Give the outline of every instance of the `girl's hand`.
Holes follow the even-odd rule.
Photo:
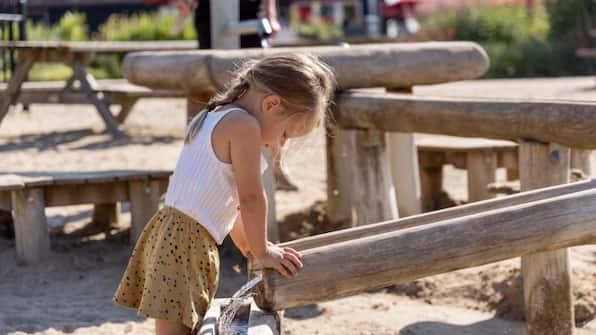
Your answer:
[[[263,268],[272,268],[288,279],[292,277],[301,269],[303,265],[300,259],[301,257],[297,251],[288,247],[281,248],[269,242],[264,256],[259,262]]]

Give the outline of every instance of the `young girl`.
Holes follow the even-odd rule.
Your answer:
[[[304,136],[321,123],[333,89],[333,74],[327,66],[313,56],[286,53],[269,56],[260,60],[246,62],[226,92],[212,99],[205,109],[194,118],[188,127],[184,145],[167,190],[164,208],[159,210],[149,222],[140,236],[114,298],[116,304],[136,309],[141,314],[156,319],[156,334],[189,334],[194,325],[201,322],[218,287],[219,257],[216,244],[221,244],[228,232],[238,248],[246,255],[250,253],[261,266],[274,269],[286,277],[293,276],[302,266],[299,253],[291,248],[280,248],[267,241],[266,230],[267,203],[261,179],[266,163],[261,155],[261,147],[282,147],[288,139]]]

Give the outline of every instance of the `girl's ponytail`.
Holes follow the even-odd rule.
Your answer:
[[[244,74],[239,76],[234,81],[229,89],[224,93],[218,95],[211,99],[204,109],[195,116],[188,125],[185,137],[184,144],[190,144],[200,129],[208,113],[212,111],[219,106],[226,105],[232,103],[244,95],[249,89],[250,85]]]

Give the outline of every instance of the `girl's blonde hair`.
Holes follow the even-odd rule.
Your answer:
[[[288,115],[299,113],[308,113],[311,120],[310,124],[316,124],[325,117],[325,113],[335,87],[334,74],[330,67],[312,55],[297,53],[281,53],[268,56],[258,60],[249,60],[237,71],[235,77],[230,83],[226,90],[211,99],[204,110],[193,118],[188,127],[185,138],[185,143],[190,143],[199,130],[208,112],[213,111],[216,107],[232,103],[241,97],[252,87],[266,93],[278,95],[281,99],[284,109]]]

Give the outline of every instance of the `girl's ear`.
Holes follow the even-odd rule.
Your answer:
[[[263,99],[262,104],[262,110],[269,112],[272,108],[277,108],[281,106],[281,98],[277,95],[271,94],[273,95],[268,95]]]

